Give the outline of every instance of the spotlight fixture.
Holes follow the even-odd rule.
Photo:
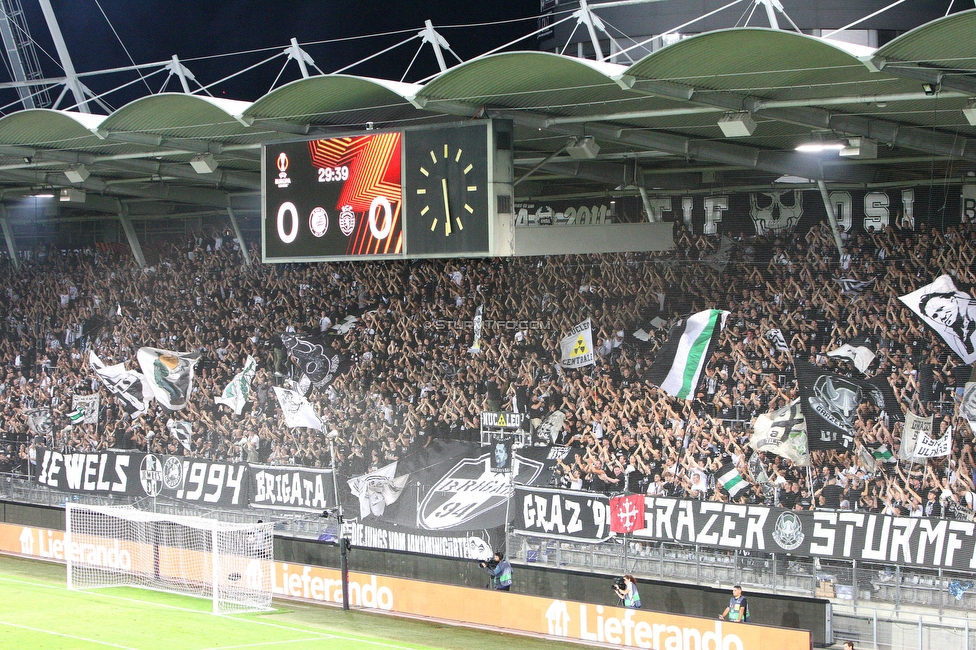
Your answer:
[[[59,199],[60,202],[85,203],[86,199],[86,192],[76,188],[64,188],[60,190]]]
[[[90,175],[90,173],[84,165],[79,163],[79,164],[72,165],[65,169],[64,173],[68,180],[73,183],[83,183]]]
[[[190,164],[198,174],[206,174],[214,172],[217,168],[218,164],[211,153],[205,153],[194,156],[190,161]]]
[[[934,85],[929,83],[922,83],[922,87],[924,94],[928,96],[932,96],[936,94],[936,89]]]
[[[970,99],[962,110],[963,114],[968,122],[972,126],[976,126],[976,98]]]
[[[860,137],[852,137],[848,139],[848,146],[839,150],[839,155],[843,157],[862,159],[876,159],[878,150],[877,145],[877,141],[870,138]]]
[[[586,136],[576,141],[573,145],[568,146],[566,151],[572,159],[591,159],[596,158],[600,148],[592,136]]]
[[[726,137],[744,137],[751,136],[755,130],[757,125],[749,112],[745,111],[729,113],[719,119],[718,125]]]

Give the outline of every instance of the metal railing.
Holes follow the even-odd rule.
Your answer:
[[[740,584],[749,590],[777,594],[823,598],[855,608],[880,607],[896,612],[921,610],[929,615],[943,617],[956,613],[963,616],[976,605],[976,574],[946,571],[940,568],[929,570],[906,570],[899,566],[883,565],[868,565],[848,560],[828,560],[788,555],[712,549],[706,547],[663,542],[609,541],[598,545],[511,534],[508,538],[509,555],[525,563],[599,573],[627,573],[650,579],[724,588],[731,584]]]

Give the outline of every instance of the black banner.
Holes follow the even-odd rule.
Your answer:
[[[249,465],[250,505],[256,508],[320,513],[324,510],[335,507],[336,503],[332,471],[312,468],[289,466],[271,466]]]
[[[356,522],[349,524],[352,545],[356,546],[388,550],[401,551],[473,560],[484,560],[490,558],[496,548],[502,548],[504,544],[504,527],[474,531],[463,531],[456,533],[438,533],[388,525],[378,521],[373,525]],[[323,541],[334,541],[334,535],[332,539],[327,539]]]
[[[247,505],[246,465],[125,451],[112,451],[85,453],[64,453],[41,447],[38,451],[38,472],[34,478],[36,482],[58,490],[81,494],[105,495],[110,494],[138,497],[151,497],[162,496],[182,501],[222,507],[243,507]]]
[[[609,515],[609,496],[598,493],[517,486],[512,509],[512,524],[517,533],[535,536],[589,543],[598,543],[611,538]]]
[[[794,363],[800,397],[800,404],[806,423],[808,445],[811,450],[828,449],[853,450],[854,436],[854,425],[859,405],[866,400],[881,409],[891,406],[887,404],[883,393],[878,386],[867,381],[841,376],[805,362],[798,361]]]
[[[770,507],[645,496],[645,529],[633,532],[633,539],[676,543],[726,549],[840,560],[969,571],[976,569],[976,522],[956,519],[897,517],[874,513],[832,510],[796,511]],[[598,514],[596,507],[586,508],[589,503],[606,503],[606,497],[593,493],[565,490],[517,489],[513,523],[517,532],[544,538],[569,539],[579,542],[599,542],[601,535],[609,535],[609,522],[601,533],[600,522],[607,522],[608,507]]]

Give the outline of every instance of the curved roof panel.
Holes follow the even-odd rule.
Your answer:
[[[55,148],[82,148],[98,144],[100,140],[90,131],[104,121],[104,116],[48,109],[28,109],[9,114],[0,118],[0,143],[10,145],[22,145]]]
[[[366,118],[375,120],[396,119],[405,113],[417,111],[406,98],[414,95],[421,89],[420,85],[345,75],[324,75],[295,81],[274,90],[259,99],[243,112],[243,116],[257,119],[276,119],[315,124],[361,122]]]
[[[877,81],[860,61],[843,49],[813,37],[780,30],[752,28],[737,28],[706,33],[682,40],[647,56],[630,67],[628,74],[641,79],[662,80],[704,89],[738,92],[764,98],[789,97],[800,87],[805,97],[849,92],[838,87],[843,85],[868,84]]]
[[[930,22],[906,33],[888,43],[877,51],[877,56],[907,62],[938,63],[950,68],[976,69],[976,10],[968,10]]]
[[[601,63],[542,52],[518,52],[492,55],[472,60],[443,72],[423,87],[417,97],[432,100],[452,100],[477,105],[487,104],[510,107],[546,107],[587,102],[597,100],[611,100],[619,97],[624,93],[610,76],[624,73],[627,68],[615,64]]]
[[[221,140],[248,135],[248,128],[236,120],[234,116],[244,111],[251,103],[217,99],[179,93],[164,93],[135,100],[115,111],[102,122],[101,128],[108,131],[131,131],[157,134],[180,138]]]

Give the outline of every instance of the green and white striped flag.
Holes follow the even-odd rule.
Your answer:
[[[874,458],[882,461],[889,462],[894,456],[886,444],[881,444],[877,446],[871,445],[872,453]]]
[[[668,394],[681,399],[693,399],[706,365],[710,358],[713,344],[724,327],[728,312],[720,310],[705,310],[682,320],[672,327],[666,343],[662,347],[646,376],[647,381],[660,387]]]
[[[68,418],[72,423],[78,423],[82,421],[85,417],[85,411],[77,407],[76,409],[66,414]]]
[[[747,488],[749,484],[745,481],[731,462],[723,464],[717,475],[718,482],[729,494],[732,499],[741,491]]]

